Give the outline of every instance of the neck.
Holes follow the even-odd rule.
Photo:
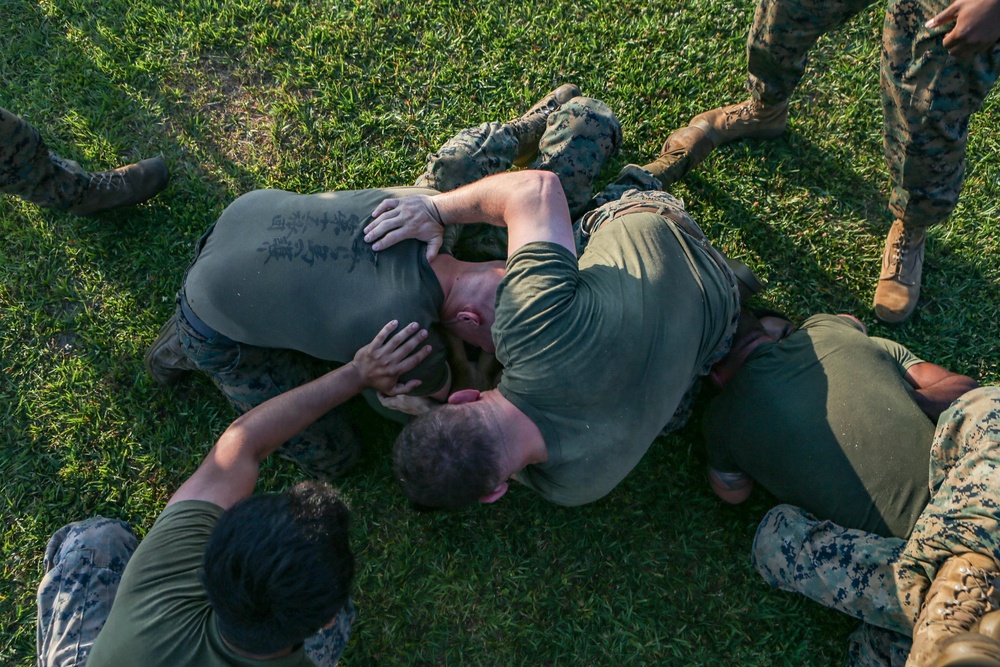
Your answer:
[[[503,275],[503,262],[465,262],[445,254],[439,254],[430,263],[444,294],[444,301],[440,314],[442,322],[447,322],[453,319],[463,310],[481,311],[486,304],[491,307],[496,294],[496,287]]]
[[[292,653],[294,647],[290,647],[268,654],[256,654],[242,649],[229,642],[225,637],[220,634],[223,643],[232,651],[241,656],[257,660],[267,660],[285,656]]]
[[[504,446],[503,467],[506,480],[517,472],[529,465],[546,462],[548,454],[542,434],[535,423],[496,389],[481,393],[480,400],[486,402],[489,408],[489,417],[493,422],[493,426],[501,435]]]

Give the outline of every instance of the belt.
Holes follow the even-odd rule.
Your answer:
[[[181,292],[178,297],[178,302],[182,317],[186,320],[188,325],[197,333],[207,339],[211,339],[221,336],[218,332],[201,320],[192,310],[186,298],[185,294]]]

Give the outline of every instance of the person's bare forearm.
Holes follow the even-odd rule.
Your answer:
[[[978,383],[968,376],[953,374],[927,386],[914,389],[914,400],[925,414],[936,422],[942,413],[958,398],[967,392],[978,387]]]
[[[542,209],[546,195],[546,181],[539,177],[539,172],[526,171],[498,174],[475,182],[455,190],[432,197],[443,225],[484,222],[497,226],[506,227],[509,220],[529,212],[538,212]]]

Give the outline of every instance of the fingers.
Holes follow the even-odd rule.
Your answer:
[[[427,242],[426,255],[427,262],[430,262],[438,255],[440,250],[443,245],[443,235],[437,236]]]
[[[390,198],[382,201],[371,214],[373,219],[377,218],[384,213],[398,207],[399,200]],[[365,231],[367,234],[368,230],[366,227]]]
[[[364,240],[370,243],[382,239],[390,232],[399,228],[403,225],[403,221],[397,208],[392,210],[382,214],[366,226],[364,230]]]
[[[927,21],[925,27],[930,28],[934,28],[947,23],[954,19],[958,12],[957,5],[953,3],[940,13]]]
[[[385,342],[391,332],[397,328],[398,324],[398,320],[392,320],[383,326],[372,341],[375,347],[381,347]]]

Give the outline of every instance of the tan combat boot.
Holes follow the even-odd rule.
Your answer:
[[[996,562],[990,557],[973,553],[950,557],[939,570],[927,593],[913,633],[913,643],[906,667],[931,667],[938,664],[946,647],[946,641],[969,633],[986,613],[1000,608],[1000,593],[997,589],[998,578]]]
[[[899,323],[908,318],[916,307],[920,291],[926,227],[906,227],[897,219],[893,224],[886,239],[882,260],[881,271],[873,302],[876,316],[883,321],[889,323]]]
[[[692,118],[689,125],[701,129],[716,146],[740,139],[748,138],[755,139],[771,139],[781,135],[785,130],[788,113],[788,100],[775,105],[766,106],[758,100],[752,98],[741,103],[709,110]]]
[[[574,84],[563,84],[541,99],[521,117],[506,123],[514,132],[518,139],[518,151],[513,163],[517,167],[522,168],[528,166],[537,154],[539,142],[545,130],[548,116],[553,112],[557,110],[565,103],[581,94],[579,87]]]
[[[1000,667],[1000,641],[974,632],[965,632],[950,638],[942,642],[940,655],[935,662],[931,663],[931,667]]]
[[[93,215],[105,211],[136,204],[151,198],[165,187],[169,178],[168,169],[159,158],[152,158],[106,172],[91,173],[89,183],[79,202],[67,210],[71,213],[83,216]]]
[[[675,182],[682,178],[704,160],[714,148],[714,144],[702,129],[694,127],[686,127],[671,133],[665,142],[657,159],[643,167],[660,181],[665,191]]]

